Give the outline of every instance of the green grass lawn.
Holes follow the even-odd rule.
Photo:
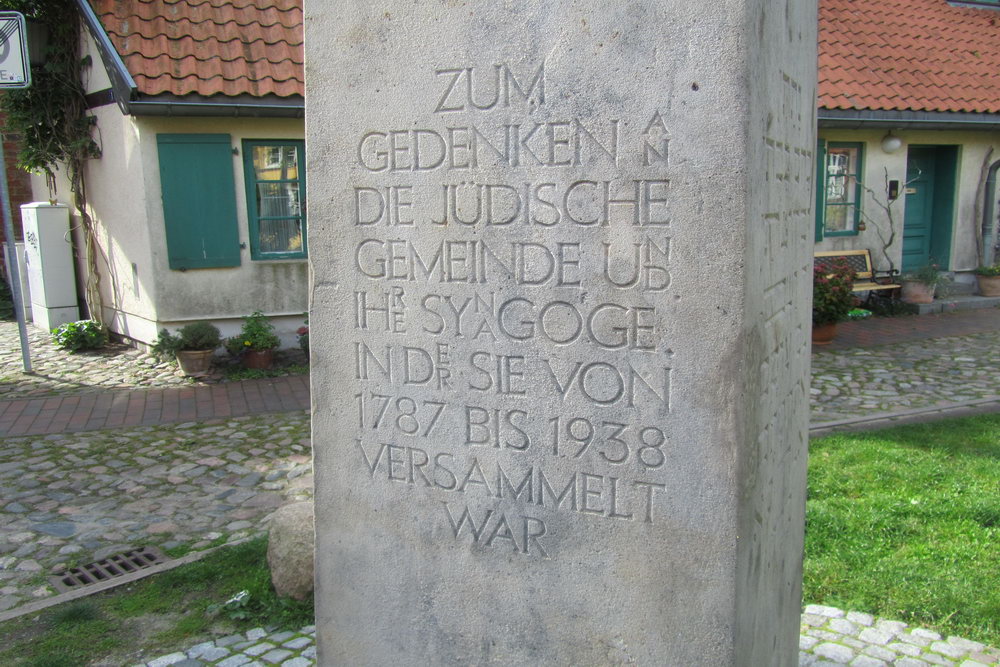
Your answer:
[[[811,442],[810,452],[803,601],[865,612],[1000,646],[1000,414],[848,435],[836,435]]]
[[[266,560],[266,538],[259,538],[242,544],[221,549],[201,560],[132,584],[0,624],[0,665],[35,667],[77,667],[90,664],[136,664],[176,650],[184,650],[202,641],[264,625],[272,625],[296,630],[313,622],[312,599],[301,602],[276,597],[271,586]],[[225,602],[244,589],[249,594],[240,602],[225,606]]]

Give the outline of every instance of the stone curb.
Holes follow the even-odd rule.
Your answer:
[[[884,428],[899,425],[924,422],[948,418],[1000,412],[1000,396],[991,396],[985,398],[924,408],[878,413],[848,419],[811,423],[809,428],[810,436],[816,437],[830,433],[877,428]]]

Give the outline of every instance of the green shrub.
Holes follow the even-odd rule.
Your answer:
[[[274,332],[274,327],[260,311],[256,311],[245,318],[240,334],[225,341],[225,347],[232,355],[238,355],[247,350],[259,351],[272,350],[278,348],[280,344],[280,339]]]
[[[63,324],[52,331],[53,341],[58,347],[72,351],[101,348],[107,342],[108,338],[103,326],[98,322],[93,320],[84,320]]]
[[[221,337],[219,329],[209,322],[194,322],[184,326],[179,330],[179,334],[182,350],[213,350],[221,345]]]
[[[160,359],[171,359],[181,348],[181,341],[180,336],[171,334],[165,327],[159,331],[156,343],[151,348],[151,353],[156,357]]]
[[[153,355],[161,359],[171,359],[178,351],[189,350],[214,350],[222,343],[219,329],[209,322],[194,322],[186,325],[179,330],[177,334],[172,334],[165,328],[160,330],[156,343],[152,346],[151,351]]]

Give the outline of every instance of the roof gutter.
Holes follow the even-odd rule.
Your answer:
[[[841,129],[875,129],[879,128],[892,129],[963,130],[993,131],[1000,130],[1000,114],[977,113],[940,112],[856,109],[835,109],[819,108],[817,116],[818,126],[822,128]]]
[[[87,0],[75,0],[78,8],[88,29],[94,40],[111,83],[114,91],[116,101],[124,114],[129,114],[130,102],[137,97],[137,86],[127,69],[119,54],[111,42],[102,24]]]
[[[130,102],[128,113],[136,116],[197,117],[246,117],[269,118],[304,118],[305,106],[301,97],[297,96],[275,103],[203,102],[185,102],[168,99],[149,98],[148,100],[138,100]]]

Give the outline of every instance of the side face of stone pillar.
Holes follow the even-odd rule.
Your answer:
[[[796,664],[804,500],[814,143],[815,3],[730,0],[709,5],[687,2],[401,2],[306,3],[309,247],[315,277],[311,318],[317,550],[317,635],[323,664]]]

